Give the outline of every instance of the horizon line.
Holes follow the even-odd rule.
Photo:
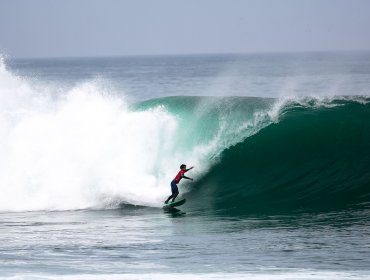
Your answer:
[[[146,54],[115,54],[111,55],[109,54],[89,55],[55,56],[15,56],[7,54],[1,54],[0,52],[0,57],[6,60],[38,59],[72,59],[83,58],[87,59],[98,58],[113,58],[136,57],[153,57],[190,56],[201,56],[228,55],[257,55],[280,54],[297,54],[330,53],[351,53],[370,52],[370,49],[339,50],[333,50],[307,50],[285,51],[261,51],[239,52],[213,52],[201,53],[203,52],[195,53],[168,53]]]

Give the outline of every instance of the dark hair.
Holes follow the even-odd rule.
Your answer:
[[[181,168],[186,167],[186,165],[185,164],[181,164],[180,169],[183,169]]]

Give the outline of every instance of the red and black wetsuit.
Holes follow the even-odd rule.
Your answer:
[[[172,197],[173,201],[174,201],[176,197],[177,197],[179,193],[177,185],[180,181],[183,178],[190,179],[184,175],[189,169],[186,170],[180,170],[176,176],[171,182],[171,187],[172,195],[166,200],[166,204]]]
[[[175,181],[176,184],[178,184],[182,178],[183,178],[186,171],[187,170],[180,170],[176,176],[173,181]]]

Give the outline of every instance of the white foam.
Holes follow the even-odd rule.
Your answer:
[[[0,147],[1,151],[0,166],[0,211],[59,210],[114,206],[118,201],[143,205],[158,205],[169,192],[169,180],[177,171],[178,166],[182,161],[182,156],[176,149],[176,141],[177,119],[160,107],[142,112],[133,112],[129,110],[123,98],[106,94],[98,84],[90,82],[79,85],[58,98],[53,97],[53,89],[49,88],[40,92],[28,82],[19,78],[8,71],[3,63],[0,63]]]

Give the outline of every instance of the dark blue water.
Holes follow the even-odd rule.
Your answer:
[[[349,53],[317,53],[224,55],[151,56],[98,58],[86,58],[23,60],[10,60],[7,65],[15,72],[22,76],[31,77],[43,82],[68,88],[78,85],[82,81],[90,81],[96,79],[102,79],[119,92],[140,100],[157,97],[193,95],[200,96],[246,96],[269,97],[296,95],[304,96],[309,95],[369,95],[369,84],[370,52]]]

